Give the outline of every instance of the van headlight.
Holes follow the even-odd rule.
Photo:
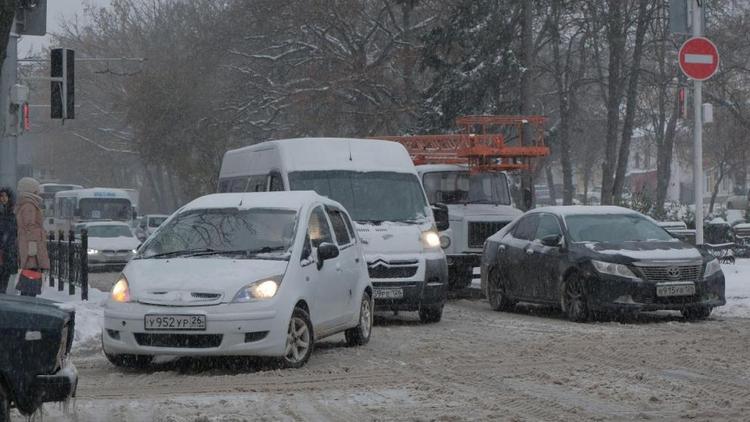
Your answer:
[[[100,253],[100,251],[96,249],[90,248],[88,248],[87,251],[87,255],[95,255]]]
[[[113,287],[111,293],[111,298],[113,301],[123,303],[131,301],[131,297],[129,288],[129,284],[127,279],[124,275],[120,275],[117,281]]]
[[[719,261],[715,258],[713,259],[707,263],[704,272],[704,278],[707,278],[721,271],[721,267]]]
[[[592,264],[598,273],[612,275],[621,277],[634,279],[639,280],[640,278],[633,273],[626,265],[606,262],[594,260],[591,260]]]
[[[422,240],[423,244],[426,248],[430,248],[432,249],[437,248],[441,246],[441,241],[440,237],[437,232],[430,230],[422,233]]]
[[[281,277],[272,277],[274,278],[265,279],[251,283],[245,286],[236,293],[231,303],[244,303],[256,300],[264,300],[272,298],[276,295],[280,284]]]

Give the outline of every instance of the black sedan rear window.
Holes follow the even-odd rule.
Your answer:
[[[565,217],[569,237],[572,242],[602,242],[615,243],[629,241],[662,241],[675,240],[667,232],[645,217],[635,214],[598,214],[596,215],[570,215]]]

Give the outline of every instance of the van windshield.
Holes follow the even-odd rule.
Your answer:
[[[125,221],[130,220],[132,216],[131,202],[127,199],[109,198],[87,198],[79,200],[79,204],[81,219],[86,220],[97,220],[101,219]]]
[[[293,172],[289,174],[290,190],[313,190],[320,194],[339,202],[346,208],[355,221],[364,222],[380,222],[385,221],[408,222],[421,221],[425,219],[426,200],[422,188],[416,175],[406,173],[337,171],[307,171]]]

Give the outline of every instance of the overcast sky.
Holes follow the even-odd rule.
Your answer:
[[[110,0],[47,0],[47,31],[51,33],[57,30],[62,19],[69,19],[76,14],[80,15],[84,8],[84,5],[89,3],[101,6],[105,6],[109,5]],[[26,36],[20,41],[18,49],[19,57],[23,57],[27,55],[29,49],[38,50],[46,46],[49,42],[46,37]]]

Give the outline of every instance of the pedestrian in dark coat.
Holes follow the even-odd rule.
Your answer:
[[[8,286],[9,281],[12,275],[17,273],[18,266],[17,227],[14,211],[15,201],[15,196],[12,189],[7,187],[2,187],[0,190],[0,294],[5,294]]]

